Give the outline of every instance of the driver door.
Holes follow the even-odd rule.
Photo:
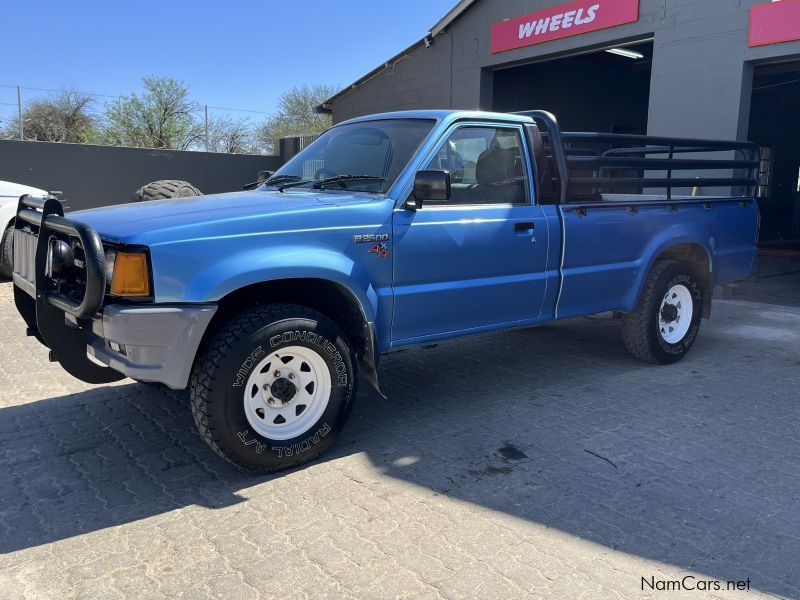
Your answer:
[[[483,123],[461,123],[450,130],[423,169],[446,170],[451,174],[452,192],[449,200],[437,203],[429,202],[416,212],[399,205],[394,214],[394,303],[392,345],[401,345],[458,334],[535,322],[541,315],[546,286],[548,228],[543,209],[533,203],[533,186],[529,156],[521,126]]]

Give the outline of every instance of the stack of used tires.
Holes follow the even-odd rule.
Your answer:
[[[134,201],[145,201],[163,199],[193,197],[202,195],[199,189],[187,181],[177,180],[159,180],[147,184],[136,191],[135,197]]]

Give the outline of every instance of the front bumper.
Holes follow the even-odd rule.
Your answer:
[[[96,360],[126,376],[139,381],[160,382],[174,389],[186,388],[193,362],[204,334],[217,309],[217,305],[195,305],[145,306],[107,305],[100,316],[93,320],[91,332],[87,332],[87,351]]]
[[[173,388],[186,388],[191,367],[203,336],[218,307],[209,305],[105,304],[106,276],[103,244],[96,231],[84,224],[64,218],[61,204],[53,197],[37,198],[22,196],[18,204],[14,235],[14,293],[16,306],[28,326],[27,331],[50,349],[50,360],[59,362],[66,371],[85,382],[99,384],[117,381],[126,376],[143,381],[162,382]],[[62,279],[48,258],[50,245],[61,242],[81,251],[83,269],[70,281]],[[81,299],[77,299],[62,289],[64,284],[83,283]]]

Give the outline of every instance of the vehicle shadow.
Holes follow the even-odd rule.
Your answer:
[[[483,336],[422,351],[409,351],[385,357],[380,369],[386,400],[363,388],[351,420],[334,449],[320,460],[336,462],[339,470],[362,468],[343,457],[365,452],[375,473],[567,532],[601,545],[724,580],[752,579],[758,590],[800,598],[800,572],[794,562],[800,551],[800,454],[795,440],[800,407],[784,387],[793,348],[764,338],[744,347],[720,328],[703,334],[690,360],[663,369],[641,365],[627,356],[619,338],[618,323],[608,320],[583,319],[538,329]],[[193,504],[216,508],[245,501],[237,492],[282,475],[256,477],[238,472],[211,453],[198,436],[184,395],[131,383],[0,409],[0,552],[10,552],[152,516]]]

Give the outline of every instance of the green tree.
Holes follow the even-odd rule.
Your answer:
[[[209,120],[208,143],[208,151],[215,152],[238,154],[257,154],[258,150],[255,144],[253,131],[248,119],[234,119],[228,116],[224,116]]]
[[[194,117],[200,107],[189,98],[188,86],[170,77],[143,77],[144,92],[140,95],[134,94],[120,98],[118,102],[107,104],[105,112],[106,124],[103,138],[106,144],[127,146],[186,150],[195,145],[203,138],[203,125]]]
[[[61,90],[52,98],[36,100],[27,104],[22,112],[24,140],[76,143],[89,143],[97,141],[98,136],[96,119],[91,115],[90,108],[94,100],[92,96],[75,90]],[[18,136],[18,123],[16,119],[8,119],[6,137],[13,138]]]
[[[315,109],[338,91],[338,87],[327,85],[305,85],[295,87],[280,97],[276,114],[259,126],[256,131],[256,138],[258,145],[268,153],[276,153],[279,139],[285,137],[318,134],[331,126],[331,120],[330,115],[317,113]]]

